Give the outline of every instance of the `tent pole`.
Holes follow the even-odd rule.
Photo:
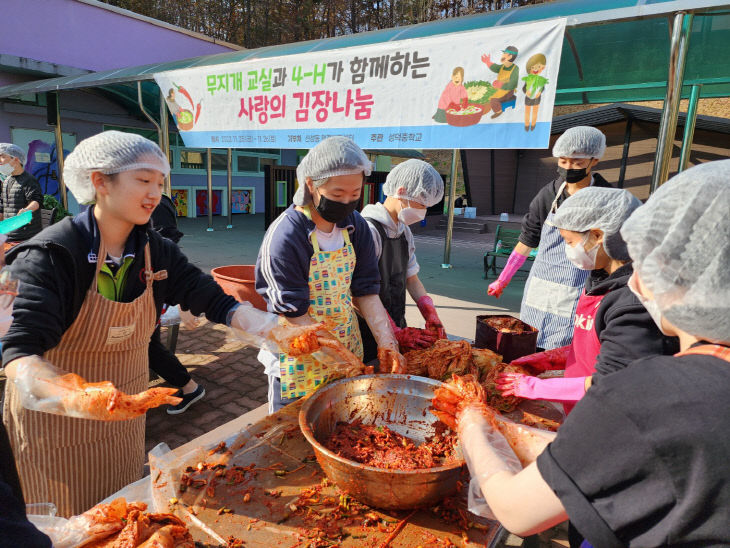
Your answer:
[[[168,163],[172,164],[170,152],[168,119],[168,110],[163,91],[160,88],[160,120],[159,143],[161,149],[168,159]],[[171,197],[171,175],[169,172],[164,181],[164,193]]]
[[[692,85],[684,130],[684,134],[681,149],[678,171],[680,172],[686,169],[689,162],[695,127],[697,114],[698,101],[701,93],[701,85]]]
[[[232,220],[232,208],[233,204],[232,189],[232,149],[228,148],[227,151],[227,181],[228,203],[228,220],[227,229],[233,229]]]
[[[207,148],[207,194],[208,226],[207,231],[213,231],[213,200],[212,177],[212,152],[210,148]]]
[[[54,128],[56,149],[57,167],[57,177],[61,201],[64,209],[68,210],[67,190],[63,179],[64,159],[64,154],[61,122],[60,105],[60,93],[54,91],[55,95],[56,123]]]
[[[669,169],[677,123],[682,89],[685,64],[692,24],[693,15],[682,12],[675,14],[670,45],[670,59],[666,93],[658,137],[657,150],[650,186],[650,194],[668,179]]]
[[[633,118],[629,116],[626,121],[625,135],[619,174],[618,188],[623,189],[624,185],[626,171],[629,154],[629,149],[631,141],[631,135],[633,122]]]
[[[157,122],[146,110],[144,106],[141,87],[141,82],[137,81],[138,104],[141,111],[145,116],[155,127],[158,133],[158,143],[162,143],[162,133],[160,125]]]
[[[452,268],[450,261],[454,216],[454,206],[456,191],[456,183],[457,149],[453,149],[452,156],[452,160],[450,178],[450,185],[448,207],[447,229],[444,254],[444,263],[442,264],[442,268]]]

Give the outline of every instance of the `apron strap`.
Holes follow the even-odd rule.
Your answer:
[[[152,287],[153,281],[159,281],[167,279],[168,275],[167,270],[162,270],[157,272],[153,272],[151,260],[150,243],[149,245],[149,241],[145,246],[144,252],[145,256],[145,263],[144,278],[148,289]]]
[[[730,348],[717,344],[703,344],[703,345],[694,347],[676,354],[675,357],[678,357],[690,355],[707,355],[716,357],[730,363]]]
[[[559,198],[562,194],[567,183],[567,182],[564,181],[559,188],[557,192],[556,196],[551,205],[550,213],[555,213],[557,209],[557,203]]]

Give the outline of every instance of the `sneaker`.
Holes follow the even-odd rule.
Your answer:
[[[174,406],[169,406],[166,411],[170,415],[180,414],[184,412],[194,403],[205,397],[205,390],[203,386],[199,385],[193,392],[184,395],[180,389],[174,396],[182,398],[182,401],[178,404]]]

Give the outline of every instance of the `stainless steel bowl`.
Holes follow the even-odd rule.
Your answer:
[[[300,412],[299,421],[302,432],[314,449],[318,461],[328,478],[342,489],[360,501],[373,507],[388,509],[408,509],[432,505],[457,491],[457,482],[464,461],[460,459],[446,466],[412,471],[387,470],[364,465],[338,456],[324,447],[321,442],[332,433],[338,421],[350,422],[359,418],[366,424],[385,425],[400,434],[420,442],[434,433],[434,424],[437,420],[428,410],[435,391],[441,382],[417,376],[383,374],[361,376],[337,381],[321,388],[305,401]]]

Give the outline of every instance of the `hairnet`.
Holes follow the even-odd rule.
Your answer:
[[[560,229],[578,232],[585,232],[591,229],[599,229],[603,231],[604,237],[603,247],[609,257],[617,260],[628,261],[629,257],[626,245],[619,232],[622,225],[632,212],[641,206],[641,202],[627,190],[601,187],[587,187],[577,192],[564,201],[555,214],[550,224]]]
[[[391,196],[413,201],[430,208],[442,199],[444,190],[443,179],[433,166],[424,161],[416,159],[410,159],[397,165],[390,171],[382,188],[383,192],[386,196]],[[405,192],[398,194],[398,188],[404,188]]]
[[[10,143],[0,143],[0,154],[5,154],[16,158],[20,161],[21,165],[25,165],[26,159],[26,155],[24,151],[18,146],[14,144]]]
[[[309,151],[296,168],[298,187],[293,199],[294,204],[302,206],[311,202],[312,198],[306,184],[306,178],[310,177],[314,181],[326,181],[329,177],[362,173],[366,176],[370,175],[372,168],[372,164],[362,149],[351,139],[341,136],[333,136],[322,141]]]
[[[91,173],[97,171],[109,175],[137,169],[148,169],[155,170],[167,175],[170,169],[168,160],[157,144],[137,134],[115,131],[105,131],[80,142],[65,160],[63,174],[65,184],[81,204],[89,204],[95,201],[95,190],[90,177]]]
[[[700,338],[718,342],[730,342],[730,270],[728,260],[730,253],[730,159],[702,164],[682,172],[660,187],[649,199],[646,204],[637,209],[623,225],[621,232],[634,263],[634,268],[643,282],[653,294],[659,308],[667,319],[680,329]]]
[[[605,135],[599,130],[590,126],[576,126],[565,131],[556,141],[553,147],[553,156],[557,158],[563,157],[572,158],[602,158],[606,147],[606,142]]]

